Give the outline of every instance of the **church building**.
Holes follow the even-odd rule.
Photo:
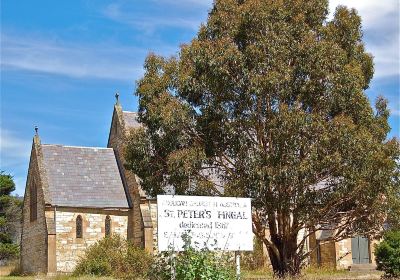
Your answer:
[[[114,107],[107,147],[88,147],[66,146],[55,144],[42,144],[37,129],[33,140],[23,206],[23,219],[21,243],[21,268],[24,273],[41,273],[72,272],[79,258],[90,245],[110,234],[118,234],[132,241],[135,245],[145,248],[150,252],[154,250],[156,234],[156,206],[155,201],[147,197],[140,187],[136,176],[124,168],[123,150],[125,141],[130,129],[139,126],[134,112],[123,111],[116,95],[117,101]]]

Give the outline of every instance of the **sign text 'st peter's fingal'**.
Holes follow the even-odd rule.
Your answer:
[[[173,249],[177,251],[183,250],[184,243],[181,237],[185,234],[191,236],[192,246],[199,248],[208,248],[214,250],[245,251],[249,251],[253,250],[253,238],[251,216],[251,200],[247,198],[217,197],[183,196],[157,195],[158,215],[158,245],[160,251],[165,251]]]

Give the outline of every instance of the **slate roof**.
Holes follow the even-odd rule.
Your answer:
[[[129,208],[128,201],[113,149],[108,148],[77,147],[57,145],[42,144],[43,162],[49,186],[48,192],[50,201],[45,202],[59,206],[98,208]]]
[[[135,128],[140,127],[140,125],[137,119],[138,116],[136,112],[124,111],[123,112],[123,117],[125,124],[126,128]]]

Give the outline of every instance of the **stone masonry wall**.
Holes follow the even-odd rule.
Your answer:
[[[380,240],[375,239],[371,241],[370,242],[370,260],[371,264],[376,266],[376,261],[375,250],[375,246],[381,242]]]
[[[349,238],[336,242],[336,246],[337,268],[346,269],[350,267],[353,263],[352,259],[351,246],[351,238]]]
[[[328,267],[336,267],[336,257],[335,242],[331,241],[321,241],[320,244],[320,249],[321,263],[320,265]]]
[[[151,217],[153,224],[153,249],[155,254],[159,253],[158,252],[158,240],[157,233],[158,235],[157,228],[158,228],[157,221],[157,204],[156,200],[150,201],[150,205],[149,203],[150,209]]]
[[[140,197],[139,188],[136,180],[136,176],[130,171],[124,168],[124,148],[126,139],[128,132],[124,124],[122,108],[119,104],[115,104],[114,109],[107,147],[114,149],[119,161],[118,163],[123,172],[123,175],[128,186],[128,191],[132,205],[132,208],[129,217],[128,237],[136,246],[145,247],[143,224],[140,207]]]
[[[40,171],[39,164],[40,157],[36,156],[40,151],[39,140],[37,137],[33,143],[27,181],[24,198],[23,209],[23,216],[21,242],[21,249],[20,258],[22,271],[25,273],[47,273],[47,233],[45,217],[45,212],[44,193],[43,188],[46,182],[42,181]],[[37,189],[37,220],[30,222],[30,189],[34,184]]]
[[[128,213],[126,212],[120,212],[114,211],[111,213],[95,210],[97,209],[90,210],[74,209],[62,209],[56,211],[56,254],[57,272],[72,272],[76,265],[79,257],[83,255],[85,249],[97,242],[99,240],[105,237],[105,219],[108,214],[111,219],[111,234],[118,234],[127,239]],[[83,222],[83,231],[82,238],[76,238],[76,218],[81,215]]]

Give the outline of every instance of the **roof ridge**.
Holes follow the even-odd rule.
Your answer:
[[[78,148],[83,149],[81,148],[92,149],[102,149],[113,150],[113,148],[103,147],[98,147],[82,146],[73,146],[69,145],[55,144],[40,144],[43,146],[55,146],[59,147],[74,148]]]

